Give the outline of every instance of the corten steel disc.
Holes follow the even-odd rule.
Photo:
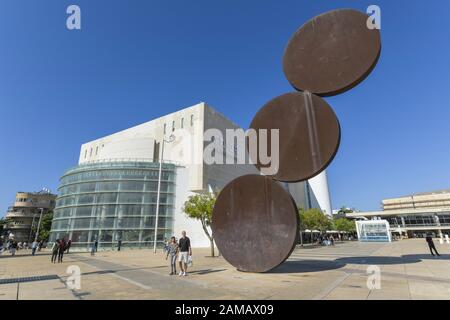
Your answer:
[[[341,9],[328,12],[315,17],[302,26],[293,36],[290,40],[285,51],[283,61],[283,69],[286,77],[294,88],[311,92],[323,96],[335,95],[350,89],[366,78],[375,66],[378,60],[381,50],[381,37],[378,29],[368,29],[367,22],[369,16],[362,12],[350,9]]]
[[[294,249],[299,232],[299,221],[297,208],[289,193],[283,188],[281,184],[267,177],[259,175],[246,175],[237,178],[229,183],[219,194],[214,207],[212,219],[212,229],[214,238],[220,252],[226,260],[240,271],[253,272],[265,272],[274,268],[286,260]]]
[[[340,126],[337,118],[331,107],[321,98],[308,92],[292,92],[277,97],[270,101],[257,112],[249,127],[259,133],[258,141],[261,139],[260,130],[265,128],[269,132],[273,129],[279,129],[279,168],[276,174],[261,172],[277,180],[287,182],[298,182],[314,177],[326,168],[336,154],[340,143]],[[258,154],[257,159],[250,152],[250,158],[259,171],[266,167]],[[271,147],[272,136],[268,134],[267,153],[273,157]]]

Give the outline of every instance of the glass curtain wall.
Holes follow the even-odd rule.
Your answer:
[[[72,239],[72,249],[87,250],[98,240],[98,249],[111,249],[117,247],[120,241],[122,247],[153,247],[158,184],[159,163],[145,162],[106,162],[81,165],[67,171],[60,182],[50,237],[50,243],[62,238]],[[175,191],[175,165],[166,163],[162,167],[159,214],[157,236],[158,245],[162,246],[164,239],[172,235]]]

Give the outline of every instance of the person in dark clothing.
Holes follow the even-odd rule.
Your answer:
[[[188,266],[189,256],[192,256],[192,251],[191,247],[190,240],[186,235],[186,231],[182,231],[182,236],[179,240],[178,246],[179,248],[179,253],[178,257],[179,265],[181,270],[179,274],[181,276],[186,276],[187,274],[187,270]]]
[[[10,247],[10,251],[12,256],[15,256],[18,245],[18,243],[14,240],[12,240]]]
[[[59,249],[60,241],[58,238],[54,243],[51,250],[52,251],[51,262],[54,263],[55,263],[58,255]]]
[[[60,240],[60,244],[58,252],[58,262],[63,262],[63,258],[64,252],[66,249],[66,245],[67,245],[65,240],[64,238]]]
[[[98,248],[98,240],[95,240],[94,245],[94,251],[97,252]]]
[[[66,253],[68,254],[71,246],[72,241],[70,240],[68,240],[66,249],[67,249]]]
[[[434,244],[431,234],[427,234],[426,239],[426,241],[428,244],[431,254],[434,256],[433,250],[435,251],[436,255],[440,256],[440,255],[437,251]]]
[[[118,240],[118,249],[116,250],[120,251],[121,250],[122,240]]]

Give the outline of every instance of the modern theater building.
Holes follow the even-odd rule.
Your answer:
[[[99,249],[110,249],[115,247],[120,240],[123,247],[152,247],[155,239],[155,225],[157,224],[156,240],[159,246],[167,238],[173,235],[179,237],[182,230],[186,230],[193,247],[206,247],[210,245],[199,221],[186,217],[182,210],[184,203],[190,195],[202,192],[218,192],[230,181],[243,174],[258,173],[251,164],[205,164],[203,160],[205,130],[213,128],[223,131],[239,127],[203,102],[193,106],[102,138],[85,143],[81,147],[78,165],[66,171],[60,181],[50,239],[50,243],[59,238],[71,239],[73,249],[87,250],[93,242],[98,241]],[[299,206],[304,208],[319,207],[331,215],[331,207],[326,176],[325,172],[307,182],[286,185]],[[224,156],[235,158],[236,154],[235,148],[224,141]],[[161,179],[158,178],[161,161]],[[158,193],[158,180],[161,186]]]
[[[388,221],[390,232],[395,235],[402,235],[410,238],[417,237],[424,237],[428,232],[437,237],[442,237],[447,234],[450,235],[450,190],[442,190],[433,192],[419,193],[402,197],[382,200],[382,204],[383,210],[371,212],[356,212],[346,215],[351,218],[374,220],[382,219]]]

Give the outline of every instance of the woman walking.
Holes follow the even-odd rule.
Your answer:
[[[167,250],[166,261],[170,255],[170,264],[171,270],[170,275],[176,275],[176,265],[178,249],[178,245],[175,237],[171,237],[171,239],[168,245],[167,246]]]

